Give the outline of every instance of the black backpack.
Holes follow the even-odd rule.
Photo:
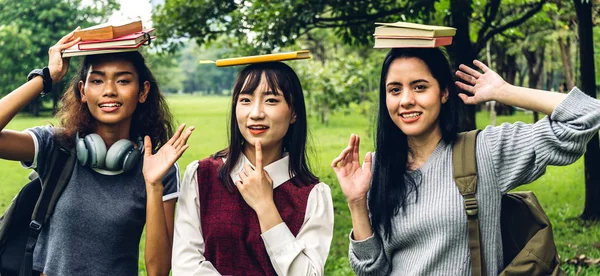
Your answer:
[[[55,145],[48,161],[49,172],[44,179],[36,178],[27,183],[13,200],[10,206],[0,218],[0,276],[32,276],[33,252],[38,236],[44,224],[48,221],[52,214],[56,203],[71,177],[76,158],[75,151],[60,141],[56,134],[54,137]]]

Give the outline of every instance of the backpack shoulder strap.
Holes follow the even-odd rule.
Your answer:
[[[481,239],[478,215],[478,205],[476,197],[477,185],[476,146],[476,140],[479,130],[473,130],[467,132],[459,133],[452,149],[453,177],[456,185],[463,197],[465,210],[467,216],[468,236],[471,262],[472,276],[478,276],[485,275],[485,264],[481,248]]]
[[[42,180],[43,185],[42,190],[36,204],[31,218],[31,222],[29,226],[29,234],[26,246],[26,250],[19,275],[32,275],[32,270],[33,252],[40,232],[42,227],[49,219],[60,196],[70,179],[75,163],[76,157],[75,150],[67,144],[62,141],[60,134],[54,134],[54,147],[49,160],[49,173]]]

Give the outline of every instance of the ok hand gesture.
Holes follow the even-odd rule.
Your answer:
[[[338,157],[334,159],[331,165],[337,177],[343,192],[347,199],[348,203],[366,202],[366,198],[370,185],[372,174],[371,170],[372,164],[372,156],[370,152],[367,153],[362,168],[359,161],[359,148],[360,140],[359,136],[352,134],[349,140],[348,146],[344,149]]]

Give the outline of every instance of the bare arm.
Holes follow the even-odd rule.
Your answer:
[[[145,150],[144,155],[143,173],[146,186],[147,201],[146,206],[146,236],[145,259],[148,275],[168,275],[171,268],[171,260],[173,237],[174,213],[175,200],[171,200],[163,203],[162,199],[164,186],[163,187],[162,180],[165,175],[183,153],[189,147],[186,143],[194,128],[190,127],[187,131],[183,132],[186,124],[182,124],[178,129],[174,136],[164,145],[160,149],[156,154],[152,154],[152,146],[150,138],[146,135],[144,143]]]
[[[38,76],[24,84],[1,99],[0,100],[0,132],[0,158],[4,159],[22,161],[33,161],[35,152],[33,138],[26,133],[7,130],[3,130],[7,125],[16,115],[19,111],[40,94],[43,89],[43,81],[42,77]],[[68,70],[69,60],[61,58],[61,51],[74,45],[79,42],[79,38],[73,40],[73,31],[59,40],[54,46],[49,49],[49,62],[48,66],[51,77],[54,83],[62,79]]]
[[[466,104],[475,104],[488,101],[493,100],[509,105],[518,107],[550,115],[558,105],[565,99],[567,95],[560,93],[515,86],[506,82],[495,72],[479,61],[475,60],[473,63],[484,72],[483,74],[465,65],[461,64],[456,74],[461,79],[467,83],[456,82],[457,86],[465,91],[472,93],[473,97],[465,94],[458,94]]]

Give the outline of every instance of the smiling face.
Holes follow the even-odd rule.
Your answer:
[[[244,90],[249,81],[247,79],[237,98],[235,110],[235,114],[239,130],[246,142],[244,152],[248,150],[253,150],[256,141],[260,139],[263,150],[280,150],[282,147],[283,139],[287,132],[291,124],[295,123],[295,115],[283,96],[283,92],[279,90],[273,91],[270,87],[264,73],[260,78],[260,83],[254,91],[250,91]]]
[[[397,58],[390,65],[385,82],[386,88],[386,105],[389,115],[392,120],[410,139],[427,137],[433,135],[441,137],[441,132],[438,118],[440,113],[441,105],[447,101],[448,97],[448,93],[446,89],[441,93],[438,82],[432,75],[428,67],[421,59],[415,58]]]
[[[82,80],[79,84],[79,88],[82,102],[87,104],[90,112],[99,124],[130,128],[132,116],[138,103],[144,103],[150,89],[150,84],[146,81],[141,88],[139,82],[139,76],[132,63],[127,61],[114,60],[114,61],[99,62],[90,66],[84,83]]]

